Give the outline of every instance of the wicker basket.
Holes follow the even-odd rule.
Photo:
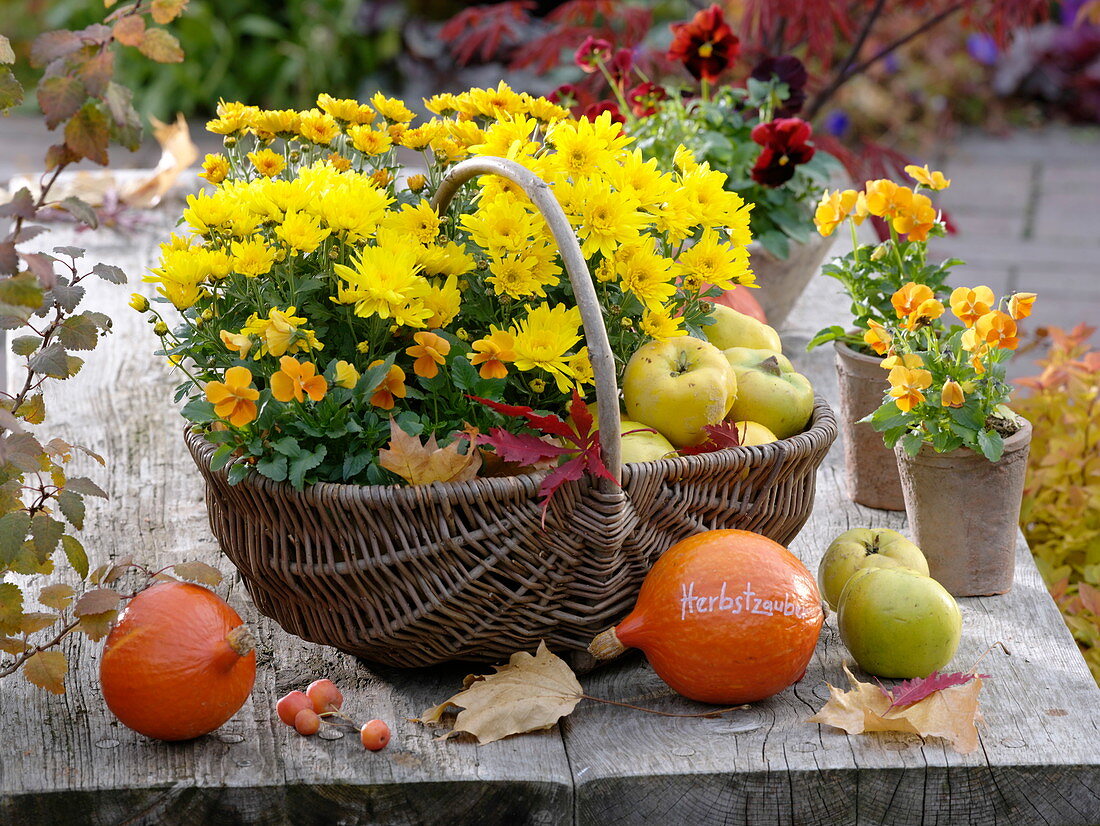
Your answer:
[[[501,174],[523,187],[554,231],[576,295],[595,372],[605,463],[622,486],[586,478],[559,489],[543,523],[538,491],[542,474],[412,487],[317,484],[301,492],[253,473],[231,487],[225,470],[209,470],[214,447],[199,433],[187,431],[185,441],[205,480],[211,526],[225,553],[239,570],[258,609],[292,633],[389,666],[423,666],[451,660],[496,661],[544,640],[557,651],[584,651],[593,637],[628,613],[651,563],[674,542],[703,530],[732,527],[756,531],[787,545],[808,519],[813,503],[816,471],[838,433],[833,413],[819,397],[809,428],[803,434],[771,444],[619,467],[618,400],[613,359],[587,267],[563,213],[546,185],[519,165],[497,159],[476,159],[459,164],[440,188],[435,201],[441,213],[459,186],[474,175]]]

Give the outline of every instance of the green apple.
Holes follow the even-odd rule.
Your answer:
[[[787,358],[775,350],[733,347],[723,351],[737,378],[738,394],[729,414],[732,419],[755,421],[769,428],[778,439],[788,438],[802,431],[808,423],[814,407],[814,392],[810,381],[803,375],[795,371]]]
[[[710,315],[714,323],[703,326],[702,330],[708,341],[723,351],[732,347],[743,347],[781,352],[782,348],[780,337],[775,329],[757,319],[721,304],[715,304]]]
[[[737,394],[737,377],[722,351],[710,343],[687,336],[680,336],[661,341],[651,341],[643,345],[633,354],[624,370],[622,384],[625,406],[629,419],[654,428],[677,447],[697,444],[706,438],[705,426],[718,424],[724,420]]]
[[[639,422],[622,419],[621,424],[621,460],[623,464],[655,461],[673,453],[677,450],[666,438],[656,431]]]
[[[945,667],[955,655],[961,635],[962,617],[955,599],[935,580],[911,569],[871,567],[858,570],[849,580],[840,597],[838,624],[841,638],[860,667],[870,674],[886,678],[921,678]]]
[[[836,609],[839,603],[840,595],[851,576],[863,567],[906,567],[927,576],[929,571],[926,559],[918,547],[898,532],[888,529],[869,529],[861,528],[848,530],[839,536],[830,544],[821,560],[818,570],[818,581],[822,594],[831,608]]]

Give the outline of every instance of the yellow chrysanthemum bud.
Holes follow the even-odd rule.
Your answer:
[[[145,312],[149,310],[150,306],[148,299],[141,294],[133,293],[128,304],[135,310],[139,312]]]

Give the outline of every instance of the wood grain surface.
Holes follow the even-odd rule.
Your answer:
[[[457,691],[468,669],[461,665],[410,671],[374,668],[325,646],[303,643],[259,615],[210,535],[199,477],[180,440],[181,420],[170,396],[175,381],[152,353],[157,342],[142,318],[126,306],[130,291],[152,292],[140,279],[171,223],[160,214],[150,226],[132,234],[53,232],[43,245],[95,245],[88,258],[121,266],[132,278],[129,287],[90,284],[88,305],[115,318],[115,331],[89,358],[84,372],[53,391],[48,432],[85,443],[108,458],[107,467],[86,469],[112,496],[106,503],[91,499],[84,539],[94,564],[129,554],[158,566],[195,558],[217,565],[228,576],[220,591],[258,633],[260,666],[254,696],[232,720],[216,733],[182,744],[156,743],[121,726],[101,702],[97,674],[100,644],[73,637],[65,649],[74,665],[63,697],[48,695],[15,676],[0,683],[0,824],[454,824],[1041,824],[1100,824],[1100,691],[1095,687],[1021,540],[1015,588],[1005,597],[963,600],[964,642],[952,667],[966,669],[991,643],[1002,641],[1012,656],[995,651],[985,659],[980,749],[960,756],[939,740],[905,735],[850,736],[806,721],[828,698],[826,683],[845,685],[841,664],[847,656],[830,617],[806,677],[790,690],[717,719],[670,719],[587,702],[553,730],[477,747],[467,740],[437,742],[436,732],[406,720]],[[326,675],[341,685],[352,717],[387,719],[394,739],[382,753],[365,752],[353,731],[336,739],[301,738],[273,716],[276,697]],[[836,445],[819,473],[815,514],[791,547],[813,571],[828,541],[850,527],[885,526],[904,530],[904,515],[864,509],[849,502],[841,489],[840,446]],[[827,398],[836,399],[831,348],[804,355],[808,335],[841,315],[844,304],[825,279],[817,279],[791,315],[784,346]],[[700,707],[673,694],[637,654],[584,678],[589,694],[683,713]]]

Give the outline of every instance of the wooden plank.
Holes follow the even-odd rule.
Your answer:
[[[428,824],[462,821],[572,823],[572,780],[560,735],[556,730],[479,748],[470,743],[436,743],[433,731],[407,720],[456,691],[468,669],[459,667],[407,672],[369,668],[356,659],[295,638],[257,614],[229,563],[220,554],[209,530],[199,476],[181,441],[182,421],[170,397],[176,380],[152,354],[157,342],[139,315],[126,306],[130,291],[152,292],[140,279],[170,227],[160,215],[162,226],[130,236],[53,231],[42,246],[95,244],[95,258],[121,266],[131,278],[129,287],[90,282],[87,306],[111,314],[116,326],[76,379],[57,385],[50,399],[49,433],[87,444],[108,459],[106,469],[90,464],[87,470],[112,496],[108,502],[90,499],[84,540],[94,564],[126,554],[157,567],[195,558],[215,565],[228,575],[228,599],[259,637],[259,668],[255,691],[242,710],[218,732],[185,744],[153,742],[121,726],[103,704],[96,675],[101,644],[74,637],[64,648],[75,668],[67,680],[68,694],[56,698],[13,676],[0,683],[0,717],[6,724],[0,743],[0,824],[105,824],[144,822],[159,824],[353,822]],[[275,699],[320,677],[330,677],[345,691],[347,712],[362,721],[379,716],[391,725],[393,742],[377,755],[363,750],[354,731],[336,740],[300,737],[273,717]]]
[[[1022,537],[1017,552],[1017,581],[1009,595],[960,601],[964,615],[963,640],[952,667],[965,671],[993,642],[1002,641],[1013,656],[992,652],[980,667],[992,675],[982,690],[981,748],[961,756],[940,740],[897,734],[849,737],[838,730],[804,722],[829,698],[826,682],[847,688],[840,663],[850,659],[830,616],[806,676],[790,690],[717,720],[663,718],[585,702],[562,725],[576,783],[577,824],[713,823],[734,824],[1004,824],[1100,824],[1100,694],[1044,586]],[[842,456],[837,445],[818,474],[818,497],[811,519],[791,547],[813,572],[830,540],[849,528],[883,526],[905,531],[905,516],[853,505],[842,492]],[[584,684],[590,695],[681,713],[703,708],[675,696],[638,656],[594,674]],[[827,397],[836,399],[831,347],[805,356],[806,328],[827,326],[811,308],[804,328],[787,331],[784,346]],[[818,306],[837,306],[833,298]]]

